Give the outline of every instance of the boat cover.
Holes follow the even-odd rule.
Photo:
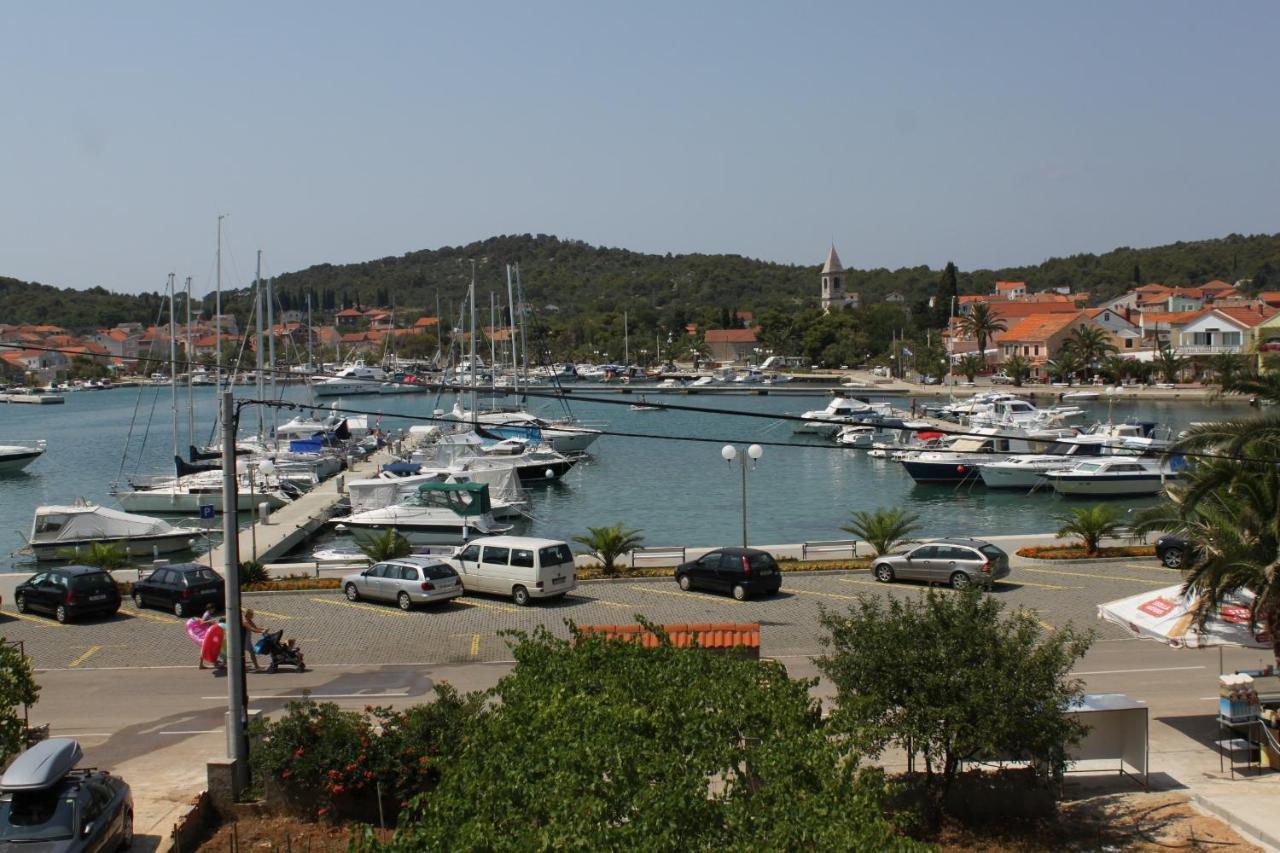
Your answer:
[[[38,508],[35,513],[34,534],[35,542],[44,543],[90,539],[117,539],[162,534],[175,529],[163,520],[93,505],[75,506],[46,506]]]

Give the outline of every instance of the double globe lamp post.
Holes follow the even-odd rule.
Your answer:
[[[741,508],[742,530],[742,544],[744,548],[748,546],[747,519],[747,463],[749,458],[754,469],[754,465],[763,455],[763,448],[758,444],[752,444],[747,448],[746,453],[740,456],[736,447],[732,445],[725,445],[721,451],[722,458],[731,465],[735,458],[740,459],[741,479]]]

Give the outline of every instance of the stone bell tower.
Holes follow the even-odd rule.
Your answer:
[[[843,267],[833,244],[821,271],[821,306],[824,312],[829,312],[833,309],[839,309],[845,306],[848,301],[845,290],[845,271]]]

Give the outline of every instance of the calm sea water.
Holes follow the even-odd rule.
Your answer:
[[[574,402],[572,411],[584,421],[613,431],[650,434],[658,438],[602,437],[593,445],[591,457],[578,465],[559,483],[532,491],[532,519],[520,532],[567,539],[592,527],[620,522],[642,531],[648,545],[713,545],[741,539],[741,474],[737,463],[724,463],[719,452],[725,442],[777,441],[799,446],[766,447],[764,456],[747,474],[749,535],[752,542],[771,544],[846,538],[840,529],[853,510],[905,504],[921,516],[926,535],[1028,533],[1049,530],[1068,502],[1049,492],[1033,495],[913,484],[897,463],[869,458],[861,451],[834,449],[816,437],[792,435],[792,424],[759,417],[738,417],[699,412],[633,411],[627,406]],[[22,547],[36,505],[73,502],[78,496],[114,507],[109,488],[123,473],[172,471],[173,419],[167,387],[70,393],[60,406],[0,405],[0,439],[44,438],[49,450],[23,474],[0,477],[0,557]],[[1242,404],[1148,402],[1114,404],[1113,418],[1154,420],[1178,430],[1192,422],[1248,412]],[[753,414],[792,413],[823,407],[827,398],[818,395],[743,397],[705,395],[656,397],[670,402]],[[399,429],[415,422],[396,415],[424,415],[453,403],[427,395],[346,397],[341,405],[384,414],[382,428]],[[212,388],[195,390],[195,443],[208,443],[215,404]],[[186,447],[189,429],[185,391],[180,393],[179,444]],[[530,408],[552,416],[562,411],[555,401],[533,401]],[[294,386],[285,398],[310,402],[307,389]],[[1087,406],[1094,419],[1107,418],[1106,402]],[[26,568],[30,563],[10,556],[1,566]],[[1150,503],[1125,498],[1125,508]],[[709,441],[675,441],[672,436],[701,438]],[[245,421],[257,421],[251,409]]]

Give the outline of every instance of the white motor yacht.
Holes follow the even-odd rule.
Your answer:
[[[362,360],[343,366],[334,376],[313,376],[311,380],[313,393],[317,396],[337,396],[361,394],[378,394],[382,384],[388,379],[387,374],[379,367],[366,365]]]
[[[9,440],[0,442],[0,474],[21,471],[45,453],[47,442],[43,440]]]
[[[35,512],[28,544],[37,560],[75,559],[75,552],[94,543],[120,543],[131,557],[145,557],[191,549],[193,539],[205,532],[197,528],[176,527],[162,520],[120,511],[88,503],[79,502],[69,506],[39,506]]]
[[[416,493],[401,503],[358,513],[335,521],[344,528],[356,532],[364,531],[377,532],[391,528],[414,544],[461,544],[476,536],[494,535],[508,531],[510,527],[497,524],[492,515],[487,483],[450,483],[432,482],[419,485]]]
[[[955,483],[969,482],[979,478],[981,465],[1006,459],[1013,455],[1036,451],[1026,435],[999,431],[992,428],[979,428],[972,433],[957,438],[945,449],[910,452],[899,461],[916,483]]]
[[[222,473],[216,470],[181,476],[143,476],[130,478],[127,485],[113,489],[113,496],[126,512],[149,513],[199,514],[203,505],[213,505],[217,514],[223,511],[223,496]],[[282,490],[279,479],[242,471],[237,474],[237,507],[242,512],[256,511],[258,504],[266,503],[273,511],[291,502],[292,498]]]
[[[861,449],[871,449],[878,435],[878,431],[874,426],[866,425],[850,425],[842,427],[836,437],[836,443],[845,447]]]
[[[842,426],[860,423],[861,418],[876,411],[871,405],[860,400],[834,397],[824,409],[807,411],[801,414],[802,423],[796,425],[795,432],[831,435],[837,432]]]
[[[346,482],[352,513],[359,513],[401,503],[415,493],[421,484],[435,482],[485,482],[489,487],[490,503],[493,516],[498,519],[523,517],[528,507],[528,501],[515,469],[480,469],[472,471],[455,470],[448,468],[428,468],[415,464],[399,463],[384,467],[377,477]]]
[[[1176,476],[1175,469],[1154,459],[1114,456],[1079,462],[1071,468],[1045,472],[1044,476],[1059,494],[1075,496],[1105,497],[1154,495],[1163,490],[1166,481]]]
[[[501,438],[520,438],[547,446],[559,453],[568,454],[585,453],[601,434],[600,430],[583,427],[567,421],[549,421],[525,411],[498,411],[474,413],[464,411],[459,401],[451,411],[451,417],[462,424],[475,424],[486,433]]]

